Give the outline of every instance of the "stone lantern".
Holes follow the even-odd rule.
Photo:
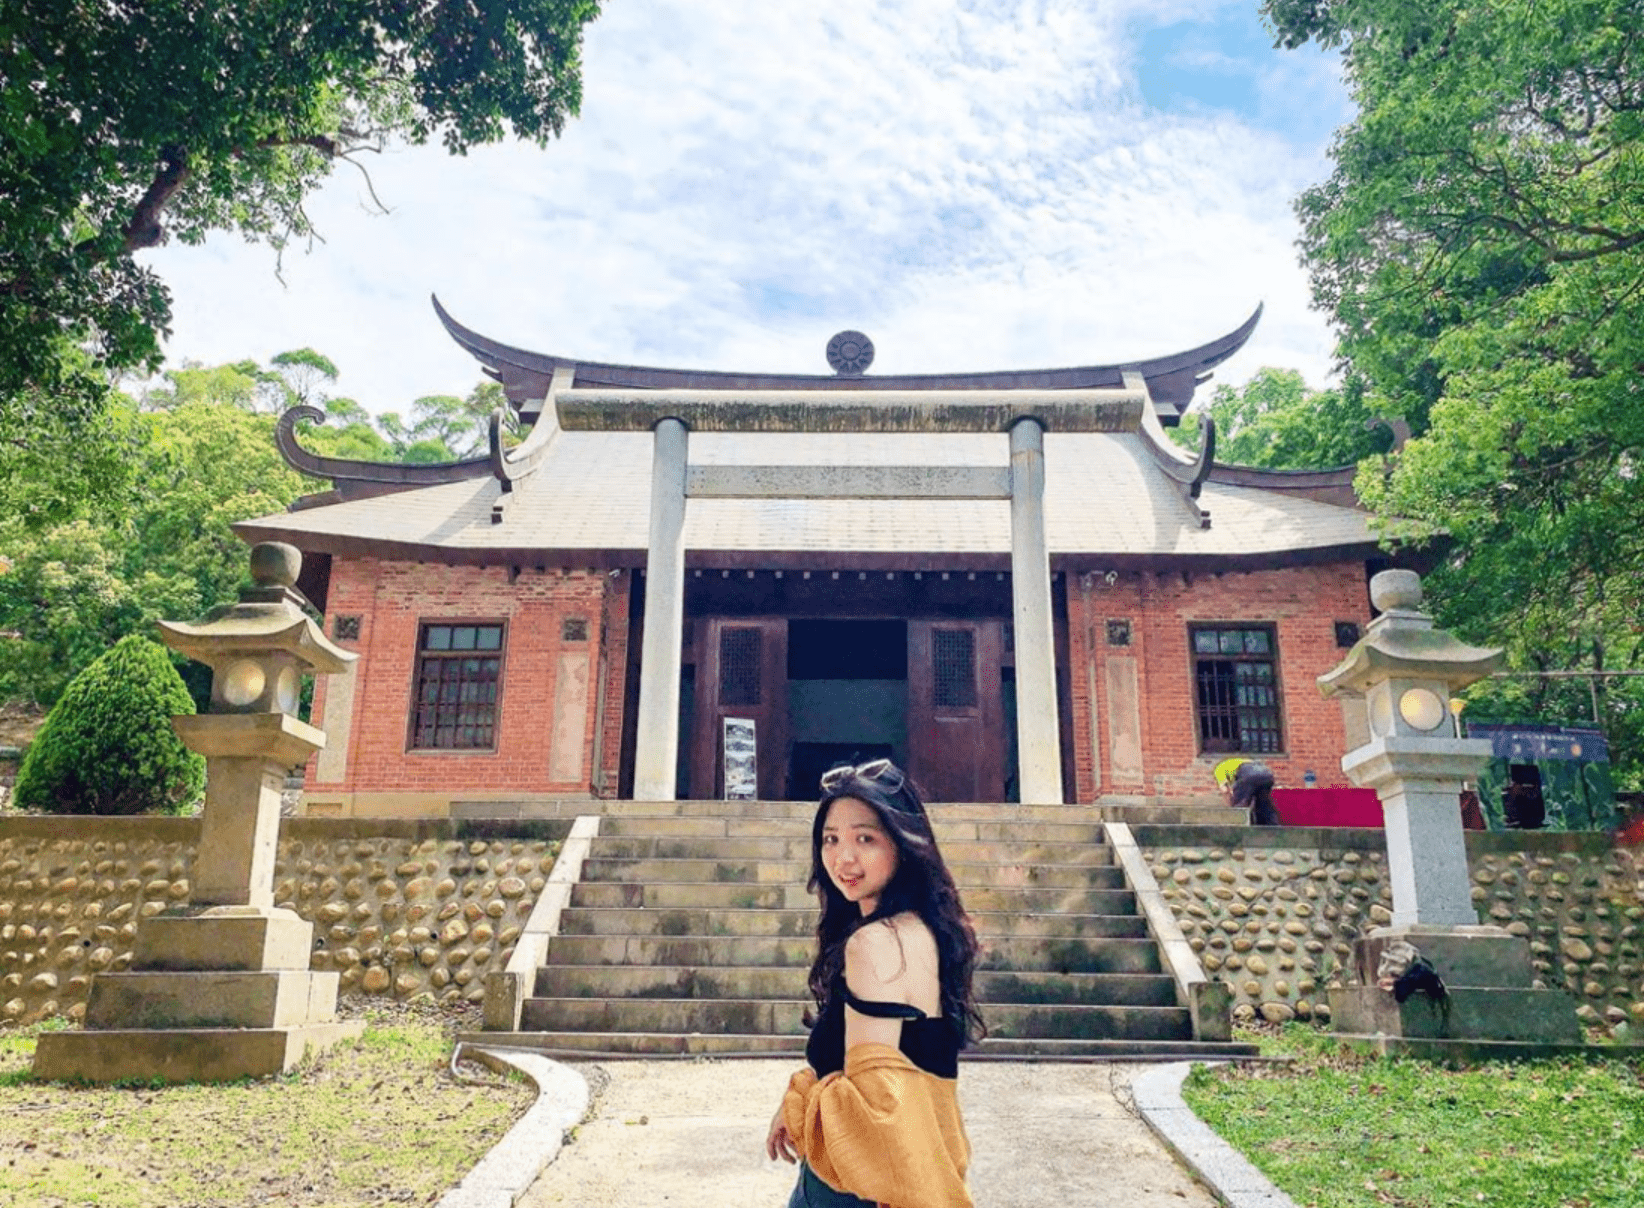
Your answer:
[[[146,919],[137,928],[131,972],[95,974],[89,990],[84,1032],[43,1035],[34,1058],[36,1076],[104,1082],[157,1078],[169,1081],[225,1080],[287,1071],[309,1051],[361,1030],[335,1021],[338,973],[309,971],[313,924],[272,903],[282,789],[288,772],[324,746],[324,732],[295,718],[304,675],[338,673],[358,656],[333,645],[301,606],[294,588],[302,555],[288,544],[256,545],[250,557],[254,586],[198,623],[160,622],[167,645],[213,668],[210,712],[172,719],[184,743],[207,758],[207,786],[189,904]]]
[[[1393,904],[1391,925],[1368,930],[1355,944],[1352,984],[1330,994],[1336,1030],[1419,1041],[1459,1040],[1578,1043],[1581,1037],[1572,1002],[1561,992],[1534,987],[1529,941],[1494,925],[1480,925],[1474,905],[1458,797],[1464,781],[1472,780],[1491,755],[1490,742],[1456,737],[1449,702],[1459,689],[1486,676],[1501,664],[1501,650],[1469,646],[1441,629],[1421,610],[1420,576],[1404,569],[1374,575],[1369,592],[1380,614],[1338,666],[1317,680],[1325,696],[1362,696],[1369,724],[1370,740],[1344,756],[1341,766],[1353,783],[1375,789],[1382,801]],[[1397,1001],[1391,983],[1421,958],[1431,964],[1443,987]]]

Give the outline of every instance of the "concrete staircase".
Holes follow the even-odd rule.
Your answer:
[[[809,803],[622,803],[606,814],[522,1011],[519,1033],[484,1035],[492,1043],[523,1044],[568,1055],[799,1054],[805,1041],[806,975],[813,951],[817,903],[809,893]],[[934,806],[937,835],[983,945],[976,986],[990,1035],[974,1056],[1016,1059],[1139,1058],[1248,1052],[1247,1047],[1195,1042],[1190,1019],[1102,832],[1103,813],[1149,821],[1225,820],[1225,813],[1191,805],[1136,805],[1098,807]]]

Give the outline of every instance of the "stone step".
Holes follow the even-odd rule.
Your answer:
[[[814,907],[806,909],[719,909],[573,908],[561,916],[560,935],[645,936],[796,936],[813,938],[818,914]],[[1132,909],[1130,914],[1029,915],[1017,913],[972,912],[971,920],[979,937],[998,936],[1062,938],[1085,937],[1146,937],[1146,921]]]
[[[749,837],[644,835],[640,836],[609,836],[602,834],[591,842],[590,857],[598,859],[665,859],[809,861],[812,855],[809,837]],[[944,858],[950,864],[1044,864],[1111,865],[1112,851],[1103,841],[1062,842],[986,840],[938,841]]]
[[[729,840],[753,838],[798,840],[808,850],[811,832],[810,819],[673,816],[618,816],[601,819],[600,838],[694,838]],[[945,851],[950,844],[979,842],[1105,844],[1104,832],[1100,820],[1049,822],[998,820],[960,821],[933,819],[933,831]]]
[[[810,860],[606,859],[593,857],[583,862],[583,879],[590,882],[609,881],[643,883],[668,882],[728,882],[752,884],[806,884],[810,874]],[[1113,865],[1077,865],[969,864],[950,861],[949,867],[962,892],[971,885],[999,888],[1060,888],[1117,889],[1125,887],[1122,870]]]
[[[531,995],[537,998],[621,997],[626,998],[734,998],[754,1000],[801,1000],[807,997],[808,966],[632,966],[551,964],[537,968]]]
[[[462,1043],[531,1049],[567,1060],[587,1060],[602,1056],[653,1057],[788,1057],[802,1062],[805,1037],[789,1035],[575,1032],[462,1032],[455,1038]],[[1176,1061],[1194,1059],[1225,1059],[1257,1056],[1257,1045],[1193,1041],[1187,1040],[1008,1039],[991,1037],[961,1054],[961,1062],[990,1061]]]
[[[1052,805],[1023,805],[1008,803],[934,803],[928,808],[937,825],[949,822],[1057,822],[1089,824],[1106,820],[1140,824],[1183,825],[1246,825],[1243,812],[1230,809],[1215,796],[1185,797],[1110,796],[1096,803]],[[687,817],[792,819],[808,823],[814,817],[816,802],[731,802],[698,800],[663,802],[579,798],[549,801],[452,801],[451,817],[462,819],[568,819],[583,815],[599,815],[606,819],[629,817]]]
[[[791,966],[808,968],[813,958],[814,937],[630,936],[560,935],[549,944],[548,965],[709,966]],[[1156,944],[1150,939],[1131,938],[1095,939],[985,937],[979,969],[1066,973],[1157,973],[1161,971]]]
[[[532,994],[540,998],[723,998],[808,1001],[807,967],[578,966],[550,965],[537,969]],[[1081,974],[1003,973],[980,971],[974,981],[979,1003],[1035,1003],[1175,1007],[1175,983],[1168,974]]]
[[[759,885],[731,882],[661,882],[652,884],[583,881],[572,890],[571,907],[643,907],[653,909],[701,908],[706,909],[802,909],[810,912],[813,928],[818,907],[817,898],[800,883]],[[970,886],[961,888],[965,908],[977,912],[1120,914],[1136,912],[1134,895],[1127,889],[999,889]]]
[[[543,1031],[592,1031],[612,1033],[743,1033],[805,1035],[805,1001],[686,998],[679,999],[531,998],[524,1001],[521,1028]],[[1192,1039],[1188,1010],[1174,1007],[992,1004],[984,1013],[989,1033],[1002,1039]]]

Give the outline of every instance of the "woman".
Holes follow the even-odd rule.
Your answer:
[[[901,770],[885,759],[853,767],[835,768],[822,778],[823,795],[813,822],[811,889],[819,895],[818,953],[808,979],[818,1010],[806,1051],[809,1067],[793,1076],[767,1136],[767,1156],[803,1164],[788,1208],[874,1208],[972,1208],[965,1177],[970,1151],[957,1105],[958,1050],[985,1032],[971,993],[978,942],[938,848],[923,804]]]

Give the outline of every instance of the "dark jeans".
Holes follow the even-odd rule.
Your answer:
[[[787,1208],[876,1208],[875,1203],[848,1193],[836,1191],[814,1174],[807,1164],[802,1162],[798,1180],[790,1197]]]

